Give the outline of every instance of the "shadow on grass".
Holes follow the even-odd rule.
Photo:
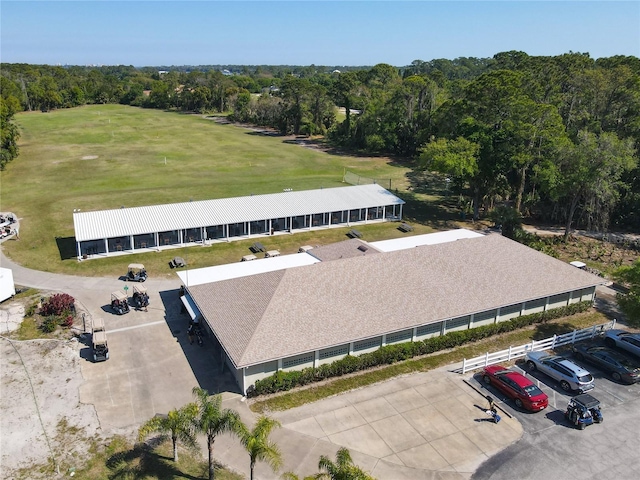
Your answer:
[[[108,479],[136,479],[155,478],[159,480],[170,480],[178,478],[192,479],[194,480],[204,478],[186,473],[174,463],[172,458],[157,453],[151,448],[145,444],[138,444],[134,448],[113,454],[106,460],[106,465],[110,472]]]
[[[64,260],[76,258],[76,244],[75,237],[56,237],[56,242],[59,252],[61,260]]]
[[[534,334],[532,338],[535,340],[542,340],[553,336],[554,335],[559,335],[571,332],[577,329],[576,326],[571,323],[567,322],[561,323],[544,323],[536,325]]]

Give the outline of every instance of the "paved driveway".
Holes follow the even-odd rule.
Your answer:
[[[465,382],[471,379],[449,372],[447,368],[398,378],[274,415],[284,426],[273,434],[284,454],[285,470],[294,471],[301,476],[315,473],[320,455],[334,456],[341,446],[349,448],[355,462],[381,480],[424,479],[467,479],[472,477],[481,479],[546,478],[609,478],[624,479],[639,478],[637,452],[640,415],[639,386],[624,387],[602,381],[597,388],[598,397],[605,403],[605,422],[580,431],[568,428],[561,418],[567,399],[559,389],[542,386],[553,399],[547,411],[532,415],[514,411],[509,405],[500,405],[515,418],[505,415],[499,424],[490,423],[484,412],[486,389],[477,391]],[[151,304],[148,312],[135,311],[119,317],[109,312],[110,291],[124,287],[124,282],[110,278],[86,278],[37,272],[14,265],[3,257],[2,265],[12,269],[16,283],[43,289],[64,291],[74,296],[82,305],[89,319],[100,315],[105,321],[111,354],[110,361],[94,364],[88,360],[81,365],[85,382],[80,389],[82,402],[94,404],[105,433],[134,431],[141,423],[157,413],[165,413],[192,400],[191,390],[196,384],[212,392],[223,392],[224,406],[238,410],[248,424],[255,419],[240,395],[230,374],[223,369],[210,339],[205,339],[205,346],[189,345],[186,334],[188,317],[182,312],[178,294],[178,278],[150,279],[145,284],[150,294]],[[218,460],[246,476],[249,472],[248,457],[236,439],[223,436],[216,441],[215,455]],[[281,478],[264,465],[258,463],[255,476],[262,479]],[[87,359],[89,351],[87,346],[79,352]]]

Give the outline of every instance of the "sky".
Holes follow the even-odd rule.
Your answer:
[[[402,67],[416,60],[428,61],[437,58],[490,57],[500,52],[516,50],[532,55],[552,56],[572,52],[589,53],[592,58],[620,55],[640,56],[640,1],[524,1],[514,0],[492,1],[375,1],[371,0],[351,1],[247,1],[187,0],[107,1],[22,1],[0,0],[0,58],[1,62],[60,65],[125,65],[142,66],[217,65],[284,65],[371,66],[382,62]]]

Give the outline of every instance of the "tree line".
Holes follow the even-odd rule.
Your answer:
[[[17,130],[11,121],[13,113],[24,110],[48,110],[94,103],[118,103],[142,107],[200,113],[228,113],[232,120],[275,128],[283,134],[321,135],[332,144],[364,153],[389,154],[412,160],[416,170],[435,171],[447,176],[453,192],[458,194],[461,213],[477,217],[501,205],[506,217],[529,216],[552,224],[565,224],[567,235],[574,226],[595,230],[618,229],[640,230],[640,58],[622,55],[594,60],[587,54],[571,53],[550,57],[532,56],[512,50],[487,58],[417,60],[401,68],[381,63],[372,67],[272,66],[234,66],[221,72],[221,67],[141,68],[123,66],[101,67],[61,67],[19,64],[1,64],[3,137],[1,167],[17,155]]]

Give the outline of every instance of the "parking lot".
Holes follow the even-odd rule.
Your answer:
[[[637,449],[640,426],[640,384],[630,386],[615,383],[595,367],[584,364],[595,377],[596,387],[590,393],[601,401],[605,421],[580,431],[564,420],[563,412],[570,398],[553,380],[541,373],[526,373],[549,397],[549,407],[538,414],[520,411],[493,388],[486,388],[477,374],[460,375],[451,372],[455,366],[400,377],[283,412],[272,412],[284,425],[273,434],[285,455],[285,469],[304,474],[315,472],[320,454],[333,457],[340,446],[349,447],[355,462],[380,479],[473,479],[511,480],[515,478],[584,479],[640,479]],[[189,343],[186,331],[188,316],[182,312],[178,294],[179,284],[175,279],[151,279],[145,282],[152,300],[148,311],[134,311],[118,317],[109,308],[109,293],[124,286],[122,280],[72,277],[31,271],[16,266],[14,273],[17,280],[43,289],[60,290],[72,293],[91,317],[104,317],[112,356],[109,361],[95,364],[88,357],[90,349],[86,343],[79,348],[83,381],[79,388],[82,403],[93,405],[104,433],[133,432],[142,421],[192,400],[191,387],[198,385],[212,392],[224,392],[224,406],[238,410],[247,422],[255,417],[239,394],[230,374],[220,368],[219,355],[210,339],[205,339],[204,347]],[[248,474],[247,454],[237,440],[225,435],[216,440],[215,457],[236,471]],[[487,393],[495,398],[506,414],[498,425],[490,423],[484,412]],[[256,473],[259,478],[279,479],[265,464],[258,464]]]
[[[479,391],[496,399],[498,407],[514,417],[523,427],[524,434],[521,439],[481,465],[473,475],[472,479],[510,480],[514,478],[593,479],[640,479],[640,464],[638,460],[638,433],[640,429],[640,384],[627,385],[613,381],[610,376],[589,363],[577,361],[570,352],[564,352],[566,357],[590,371],[595,380],[595,388],[588,393],[600,401],[604,419],[603,423],[590,425],[581,431],[565,419],[564,412],[572,394],[565,393],[555,380],[538,371],[530,372],[525,370],[524,362],[520,361],[512,368],[527,376],[549,397],[549,406],[541,412],[532,413],[517,409],[513,402],[493,387],[484,385],[481,371],[468,378],[468,382]]]

